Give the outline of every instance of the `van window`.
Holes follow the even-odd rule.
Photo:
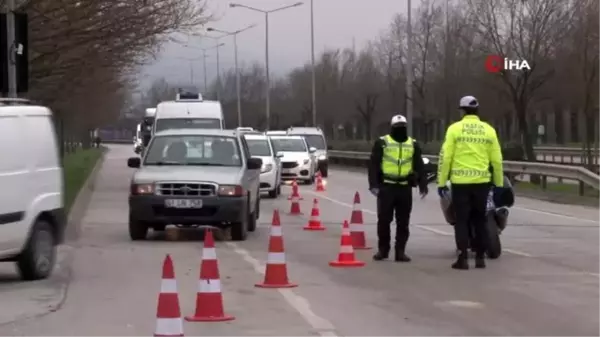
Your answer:
[[[155,121],[156,125],[155,132],[157,132],[172,129],[221,129],[221,120],[216,118],[160,118]]]
[[[304,137],[309,147],[313,147],[317,149],[318,150],[326,150],[326,146],[325,141],[323,136],[319,135],[304,135]]]

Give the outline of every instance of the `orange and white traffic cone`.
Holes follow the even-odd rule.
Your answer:
[[[322,226],[321,222],[319,218],[320,214],[318,206],[318,199],[314,197],[312,212],[311,210],[311,215],[310,220],[309,220],[307,225],[302,229],[306,230],[317,231],[322,231],[326,229],[326,227]]]
[[[299,196],[293,194],[291,197],[291,202],[289,215],[300,215],[302,214],[299,201],[300,200]]]
[[[164,259],[162,271],[161,289],[158,300],[155,331],[154,336],[184,336],[183,325],[180,308],[176,280],[174,272],[173,263],[171,258],[168,254]]]
[[[352,244],[348,222],[345,220],[343,224],[341,239],[340,250],[337,260],[329,262],[329,265],[333,267],[361,267],[365,265],[365,262],[356,260]]]
[[[363,213],[360,207],[360,197],[358,191],[354,195],[353,209],[351,214],[350,227],[351,232],[352,244],[354,249],[363,250],[371,249],[371,247],[367,246],[366,237],[363,219]]]
[[[299,193],[299,187],[295,178],[292,183],[292,193],[288,198],[288,200],[292,200],[295,198],[298,200],[303,200]]]
[[[279,210],[275,210],[273,213],[268,252],[267,261],[265,269],[265,277],[263,283],[259,283],[255,285],[256,287],[267,288],[288,288],[297,287],[297,284],[291,283],[288,278],[283,239],[282,228],[280,222]]]
[[[196,306],[194,315],[185,317],[186,321],[199,322],[208,322],[229,321],[235,319],[235,317],[224,314],[223,302],[221,289],[221,285],[215,246],[212,231],[208,228],[205,234],[204,245],[202,253],[202,260],[201,264],[196,301]]]
[[[322,178],[320,171],[318,171],[317,174],[316,179],[317,177],[316,191],[319,192],[324,192],[325,190],[325,189]]]

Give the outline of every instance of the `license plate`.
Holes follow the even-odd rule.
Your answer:
[[[293,170],[291,169],[285,169],[284,168],[283,173],[293,173]]]
[[[169,199],[165,200],[165,206],[169,208],[202,208],[203,205],[202,200],[192,199]]]

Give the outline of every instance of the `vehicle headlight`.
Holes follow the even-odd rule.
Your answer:
[[[303,162],[304,166],[305,165],[309,164],[310,160],[311,159],[304,159]]]
[[[318,160],[326,160],[326,158],[327,160],[326,155],[320,155],[318,158]]]
[[[147,195],[154,194],[155,191],[154,184],[150,184],[146,183],[142,184],[137,184],[133,183],[132,185],[131,183],[131,190],[130,190],[132,195]]]
[[[270,172],[273,168],[273,164],[269,163],[267,164],[263,164],[261,168],[261,173],[263,173]]]

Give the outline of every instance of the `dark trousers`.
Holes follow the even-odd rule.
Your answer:
[[[486,212],[487,199],[490,188],[490,184],[486,183],[484,184],[453,184],[451,189],[453,208],[455,213],[456,221],[454,228],[457,248],[461,253],[466,254],[468,250],[472,231],[474,235],[472,245],[475,251],[478,256],[483,256],[486,248],[487,239]]]
[[[410,216],[412,209],[412,188],[407,185],[390,185],[384,184],[380,189],[377,200],[377,208],[378,220],[377,224],[378,242],[379,251],[384,254],[389,254],[391,237],[391,231],[390,226],[395,214],[396,223],[395,248],[398,252],[404,252],[409,236],[409,226]]]

